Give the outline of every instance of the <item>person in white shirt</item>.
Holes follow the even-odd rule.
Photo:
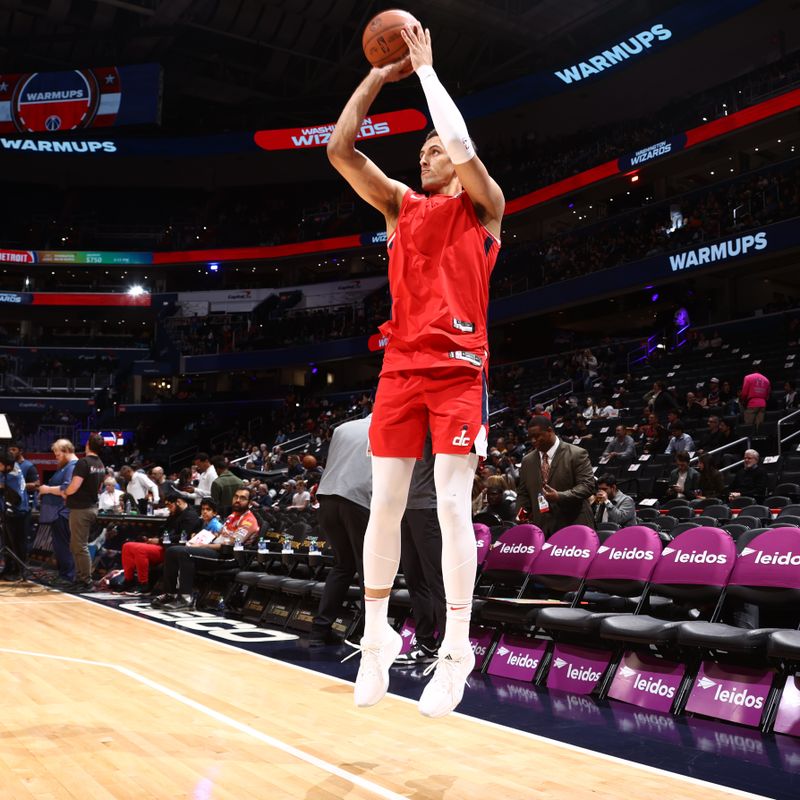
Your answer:
[[[203,498],[211,498],[211,486],[218,476],[216,469],[211,463],[208,453],[200,452],[194,457],[194,465],[199,475],[199,478],[196,487],[187,487],[185,491],[193,491],[195,499],[195,503],[199,506]]]
[[[154,505],[158,503],[160,497],[158,485],[153,481],[142,471],[134,471],[131,467],[126,465],[120,471],[120,476],[126,483],[125,491],[136,501],[138,508],[140,514],[147,514],[148,493],[150,493],[152,501]]]
[[[296,481],[296,491],[293,496],[292,503],[288,508],[292,510],[305,510],[309,507],[311,499],[310,493],[305,489],[305,481],[301,479]]]
[[[98,497],[99,512],[112,513],[122,513],[122,497],[124,493],[119,489],[116,488],[116,480],[112,477],[107,477],[104,481],[102,490]]]

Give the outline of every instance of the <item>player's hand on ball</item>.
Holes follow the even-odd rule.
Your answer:
[[[412,74],[414,69],[411,62],[410,56],[407,55],[399,61],[380,67],[373,67],[372,71],[381,75],[384,83],[396,82],[405,78]]]
[[[414,71],[425,65],[432,66],[433,61],[430,30],[415,27],[405,27],[400,33],[409,48],[409,54]]]

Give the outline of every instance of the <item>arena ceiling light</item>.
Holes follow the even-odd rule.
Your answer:
[[[140,285],[137,284],[130,287],[127,293],[132,297],[138,297],[142,295],[147,293],[145,289]]]

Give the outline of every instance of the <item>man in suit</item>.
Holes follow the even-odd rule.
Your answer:
[[[562,441],[556,436],[552,421],[540,416],[533,416],[529,425],[529,437],[535,449],[522,459],[518,489],[517,505],[520,510],[524,510],[526,521],[538,525],[547,536],[570,524],[582,524],[594,528],[594,518],[588,500],[595,490],[595,482],[588,454],[583,448]]]

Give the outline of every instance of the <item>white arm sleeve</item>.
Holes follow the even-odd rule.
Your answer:
[[[427,102],[433,124],[453,164],[462,164],[472,159],[476,154],[463,117],[456,105],[439,80],[432,66],[423,64],[417,71]]]

